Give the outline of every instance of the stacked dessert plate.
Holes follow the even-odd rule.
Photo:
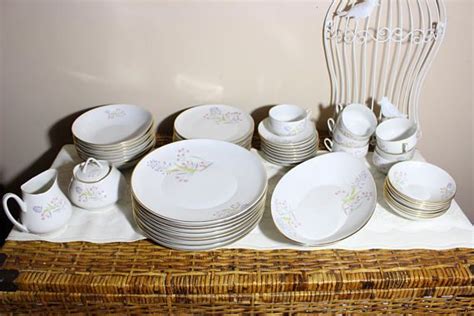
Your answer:
[[[84,160],[91,157],[100,160],[107,160],[116,167],[125,168],[133,166],[146,154],[154,148],[156,140],[154,122],[152,115],[149,111],[134,105],[122,104],[114,104],[95,108],[83,114],[76,119],[72,126],[72,131],[74,143],[79,156]]]
[[[262,217],[266,198],[267,184],[266,172],[257,155],[234,144],[215,140],[199,139],[179,141],[160,147],[149,154],[140,161],[133,172],[131,182],[134,218],[137,224],[147,237],[166,247],[184,250],[201,250],[219,247],[233,242],[243,237],[255,227]]]
[[[317,246],[332,243],[345,238],[355,233],[366,224],[374,212],[377,201],[376,187],[374,179],[363,161],[347,153],[337,152],[322,155],[307,161],[290,170],[278,183],[272,195],[271,206],[272,217],[278,229],[288,238],[300,244],[311,246]]]
[[[215,104],[216,105],[204,105],[193,107],[179,114],[174,123],[174,132],[173,139],[176,141],[190,139],[212,139],[230,142],[245,148],[250,149],[254,130],[254,121],[250,115],[237,108],[231,106]]]
[[[260,136],[261,144],[261,149],[265,159],[272,163],[283,166],[293,166],[298,164],[315,156],[318,148],[319,140],[317,130],[312,122],[308,122],[302,132],[292,136],[280,136],[273,133],[269,123],[269,118],[265,118],[258,126],[258,132]]]
[[[384,194],[385,200],[395,213],[408,219],[414,220],[435,218],[443,214],[449,209],[456,192],[456,185],[454,180],[447,172],[440,168],[429,163],[416,161],[408,161],[395,164],[389,171],[384,184]]]

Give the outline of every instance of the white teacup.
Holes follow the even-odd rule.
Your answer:
[[[310,115],[310,111],[304,109],[298,106],[289,104],[281,104],[275,106],[270,109],[269,114],[269,118],[270,126],[272,130],[276,135],[283,136],[293,136],[298,134],[302,132],[305,128]]]
[[[331,133],[332,133],[333,139],[334,140],[340,144],[349,147],[362,147],[368,144],[370,138],[362,139],[357,139],[350,136],[349,137],[347,133],[344,133],[337,123],[333,118],[329,118],[327,122],[328,128]]]
[[[358,158],[362,158],[366,156],[368,152],[369,146],[368,144],[365,145],[361,147],[353,147],[345,146],[332,140],[328,138],[327,138],[325,139],[324,140],[324,144],[327,149],[332,152],[345,152],[350,154]]]
[[[21,186],[23,199],[12,193],[8,193],[3,196],[3,205],[5,213],[14,226],[21,231],[37,234],[51,233],[60,229],[65,225],[70,218],[72,213],[72,208],[69,201],[60,189],[57,183],[57,171],[54,169],[49,169],[31,179]],[[21,223],[16,220],[10,213],[7,203],[12,197],[19,205],[21,210]]]
[[[417,127],[414,121],[402,117],[399,118],[394,118],[386,120],[379,124],[376,130],[376,136],[377,146],[386,153],[395,154],[400,154],[408,152],[415,148],[417,141]]]
[[[382,151],[378,148],[376,148],[373,154],[372,161],[375,167],[381,172],[386,174],[393,165],[399,162],[404,161],[411,160],[415,153],[415,149],[405,153],[397,155],[386,153]]]
[[[338,116],[338,126],[345,135],[351,138],[359,140],[365,140],[371,137],[375,131],[377,126],[377,119],[374,113],[367,106],[360,104],[350,104],[343,109]]]

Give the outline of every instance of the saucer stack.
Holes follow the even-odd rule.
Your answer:
[[[429,219],[437,217],[445,213],[450,207],[456,191],[456,185],[453,178],[445,171],[438,167],[428,163],[416,161],[406,161],[395,164],[389,171],[384,184],[384,194],[385,200],[395,213],[401,216],[412,220]]]
[[[100,160],[106,160],[116,167],[121,168],[127,168],[133,166],[146,154],[154,148],[156,140],[153,116],[150,112],[138,106],[125,104],[114,104],[95,108],[83,114],[76,119],[72,126],[72,131],[74,144],[80,158],[84,160],[91,157]]]
[[[252,139],[254,130],[254,121],[250,115],[237,108],[231,106],[215,104],[216,105],[202,105],[191,108],[179,114],[174,123],[174,129],[173,140],[176,141],[188,139],[211,139],[220,140],[236,144],[247,149],[251,148]]]
[[[139,227],[147,237],[166,247],[184,250],[201,250],[215,248],[234,242],[249,233],[259,222],[263,214],[267,188],[267,179],[266,172],[258,156],[234,144],[215,140],[199,139],[180,141],[163,146],[150,153],[139,162],[132,175],[131,182],[134,219]]]
[[[265,159],[272,163],[283,166],[294,166],[315,156],[318,148],[319,140],[317,130],[312,122],[308,121],[303,131],[295,135],[289,136],[280,136],[272,132],[269,122],[269,118],[265,118],[258,126],[258,132],[260,136],[261,144],[261,150]]]

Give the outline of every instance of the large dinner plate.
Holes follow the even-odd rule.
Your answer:
[[[347,237],[362,228],[372,215],[376,205],[376,186],[373,178],[363,161],[346,153],[338,152],[322,155],[307,161],[291,170],[280,180],[275,189],[272,197],[271,206],[272,216],[277,227],[288,238],[301,244],[314,246],[332,243]]]
[[[260,159],[253,153],[237,145],[222,141],[202,139],[180,141],[163,146],[155,150],[143,158],[134,169],[131,180],[131,188],[136,199],[141,205],[159,216],[172,221],[193,222],[197,223],[227,219],[244,212],[262,196],[266,188],[267,181],[266,172]]]
[[[215,104],[213,105],[203,105],[194,107],[187,110],[180,114],[176,119],[174,125],[175,130],[180,138],[189,139],[211,139],[222,140],[232,142],[237,142],[243,140],[251,134],[254,128],[254,121],[250,115],[237,108],[227,105]]]

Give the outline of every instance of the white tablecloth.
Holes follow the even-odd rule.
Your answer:
[[[461,247],[474,248],[474,228],[455,200],[447,213],[438,218],[426,221],[412,221],[404,219],[392,213],[384,201],[382,192],[384,176],[368,164],[377,184],[378,194],[378,204],[370,221],[359,231],[345,240],[321,248],[351,249],[356,250],[380,248],[385,249],[411,249],[415,248],[442,249]],[[117,205],[105,212],[93,212],[74,207],[72,217],[66,228],[59,232],[46,236],[41,236],[20,232],[13,229],[7,240],[41,240],[53,242],[87,241],[96,243],[119,242],[130,242],[140,240],[145,238],[135,224],[132,215],[130,197],[128,193]],[[285,238],[277,229],[273,223],[270,211],[271,194],[275,186],[287,169],[268,163],[262,157],[269,179],[269,190],[264,217],[257,227],[250,234],[225,248],[272,249],[298,249],[302,250],[315,249],[298,245]],[[59,170],[59,185],[66,193],[74,165],[80,162],[73,145],[64,145],[51,167]],[[418,152],[414,159],[419,160],[425,160]],[[125,172],[126,179],[130,179],[131,169]],[[366,161],[371,161],[370,153]],[[257,151],[253,150],[255,154],[259,155]]]

